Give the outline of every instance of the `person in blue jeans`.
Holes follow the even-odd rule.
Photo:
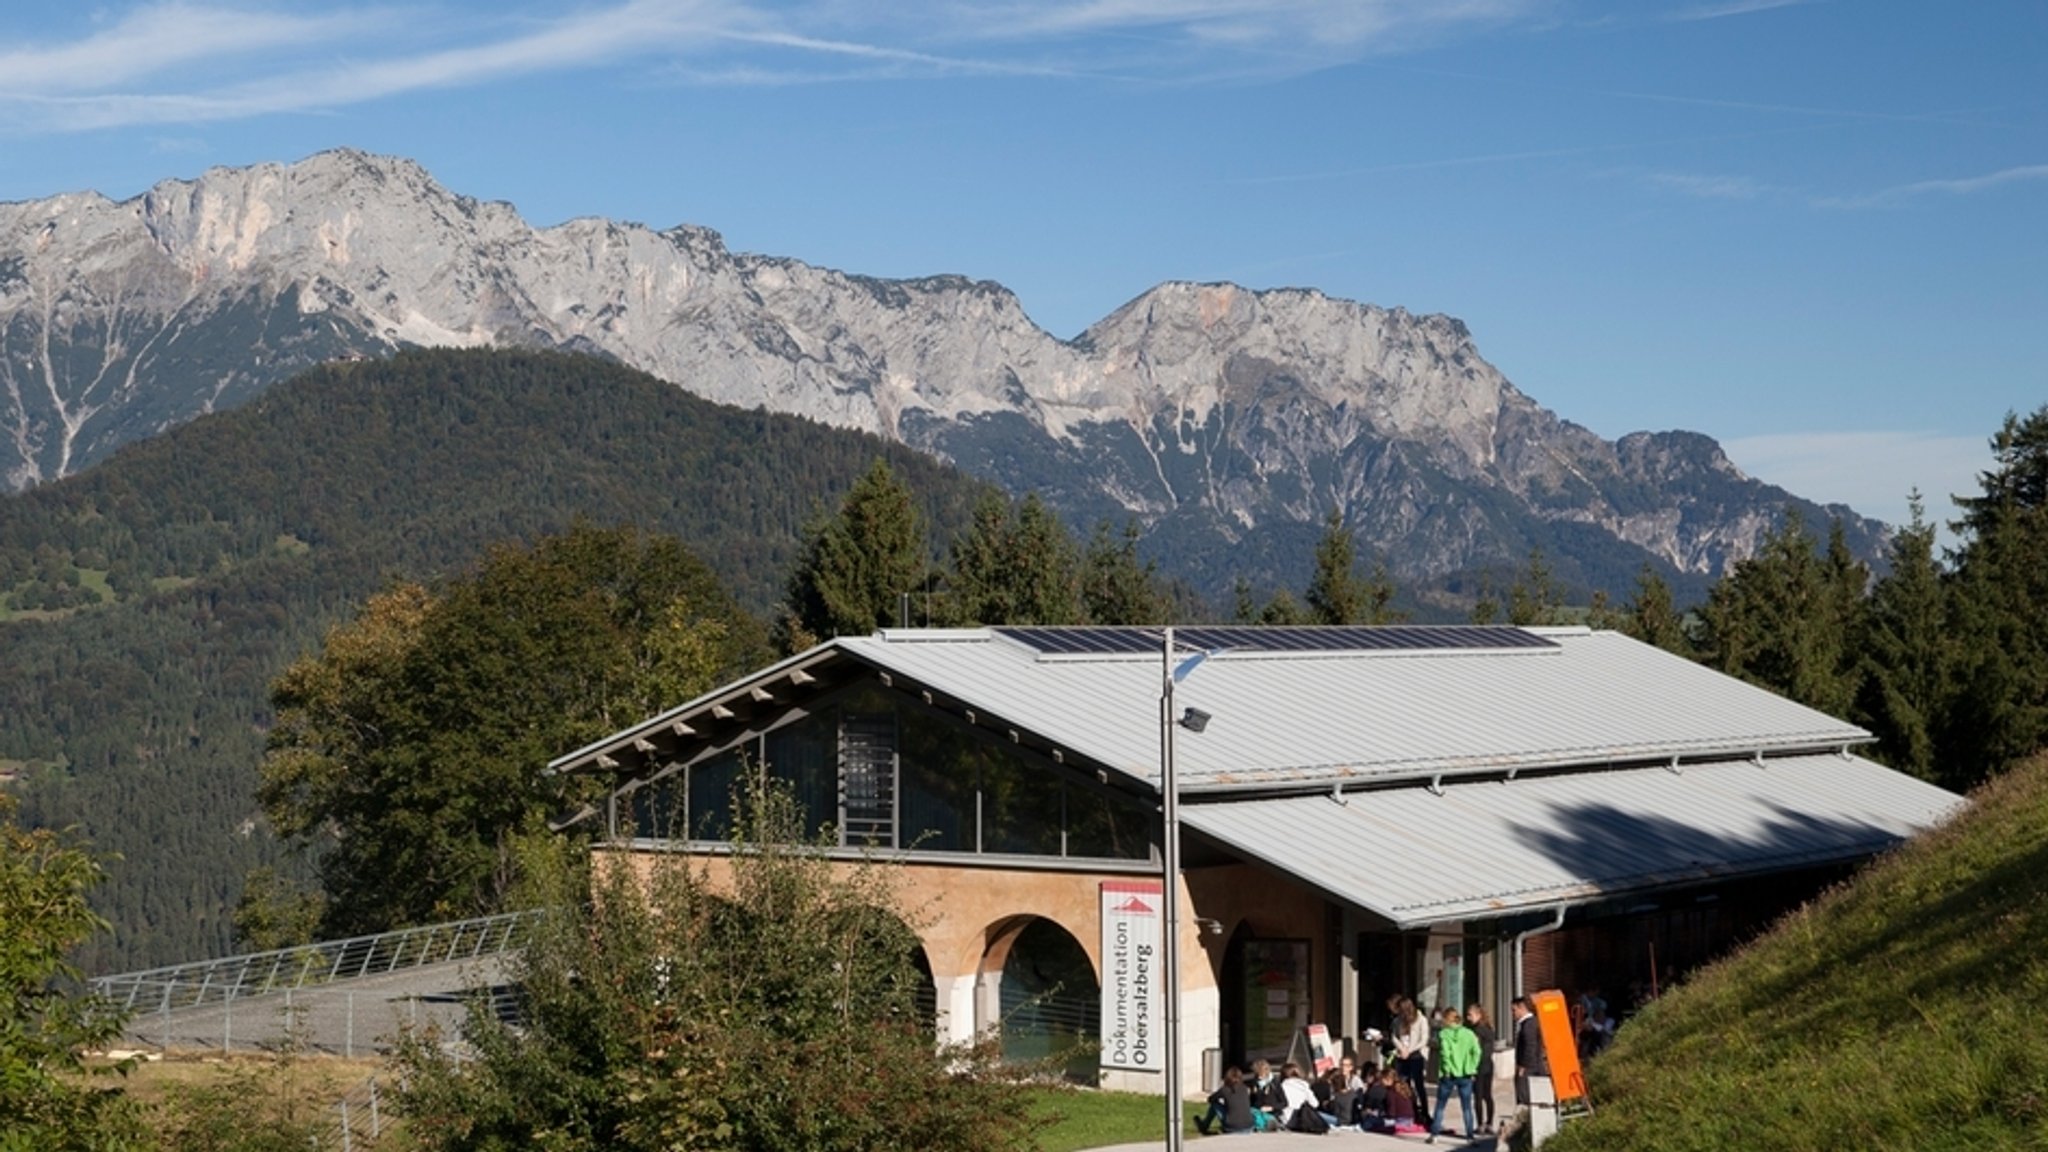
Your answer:
[[[1455,1091],[1459,1099],[1465,1123],[1465,1137],[1468,1142],[1476,1137],[1475,1115],[1473,1098],[1474,1080],[1481,1058],[1480,1043],[1475,1033],[1467,1026],[1455,1008],[1443,1011],[1443,1028],[1437,1038],[1440,1061],[1435,1110],[1427,1142],[1433,1143],[1442,1131],[1451,1094]]]

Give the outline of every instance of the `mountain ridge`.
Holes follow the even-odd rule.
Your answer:
[[[1282,556],[1333,507],[1404,579],[1430,580],[1517,564],[1533,546],[1552,552],[1566,578],[1613,589],[1645,561],[1699,584],[1746,556],[1788,502],[1816,523],[1839,515],[1858,554],[1876,559],[1886,530],[1846,508],[1822,508],[1742,475],[1710,439],[1687,433],[1633,433],[1613,443],[1537,404],[1483,358],[1462,320],[1332,297],[1317,290],[1174,281],[1151,287],[1068,340],[1051,335],[1001,283],[949,273],[891,281],[728,248],[716,230],[684,223],[662,230],[589,216],[535,228],[511,204],[452,193],[414,161],[339,149],[294,163],[212,169],[117,202],[86,192],[0,206],[0,473],[15,490],[78,470],[120,444],[249,397],[306,365],[416,345],[562,348],[605,355],[716,401],[789,413],[902,441],[1015,491],[1042,490],[1073,522],[1137,517],[1162,553],[1200,559],[1221,547]]]

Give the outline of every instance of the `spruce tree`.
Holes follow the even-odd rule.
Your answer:
[[[1879,755],[1890,765],[1928,780],[1944,782],[1943,767],[1937,757],[1935,735],[1951,703],[1955,660],[1943,574],[1934,554],[1934,528],[1925,522],[1918,491],[1910,498],[1912,521],[1892,542],[1889,573],[1874,586],[1868,606],[1858,698],[1859,717],[1879,738]]]
[[[1674,653],[1690,655],[1691,641],[1685,627],[1683,616],[1675,609],[1670,589],[1653,566],[1646,561],[1638,573],[1634,594],[1624,607],[1622,630],[1634,638]]]
[[[784,604],[784,648],[809,646],[795,642],[801,637],[816,641],[840,635],[865,635],[898,622],[903,596],[920,588],[926,565],[926,535],[909,490],[880,458],[848,490],[837,512],[808,529],[801,554],[788,579]]]
[[[1980,476],[1980,495],[1958,499],[1964,518],[1952,526],[1964,541],[1956,555],[1953,608],[1959,655],[1956,702],[1936,739],[1950,772],[1960,784],[2002,771],[2018,758],[2048,743],[2048,483],[2048,405],[2023,418],[2010,413],[1991,442],[1996,467]]]
[[[1334,509],[1327,516],[1324,532],[1316,548],[1314,574],[1304,596],[1311,623],[1325,625],[1346,625],[1364,622],[1367,610],[1365,589],[1355,573],[1355,559],[1352,533],[1344,524],[1341,511]]]
[[[1541,546],[1530,549],[1527,563],[1510,586],[1508,597],[1508,623],[1517,626],[1541,626],[1567,623],[1564,612],[1564,594],[1551,572]]]
[[[1864,586],[1868,574],[1857,561],[1820,556],[1796,509],[1789,507],[1780,526],[1767,535],[1756,555],[1738,563],[1733,571],[1714,586],[1702,611],[1702,657],[1713,667],[1774,690],[1831,715],[1846,715],[1854,699],[1857,662],[1851,642],[1856,624],[1845,589]]]
[[[1170,603],[1158,580],[1156,563],[1148,560],[1141,563],[1137,555],[1138,527],[1134,520],[1128,522],[1120,535],[1114,535],[1107,520],[1098,522],[1083,559],[1082,592],[1086,619],[1091,623],[1107,625],[1151,625],[1171,622]]]
[[[954,624],[1008,625],[1062,625],[1079,623],[1083,617],[1078,552],[1070,534],[1056,514],[1033,492],[1012,510],[999,495],[990,494],[977,504],[971,529],[952,545],[945,616]]]

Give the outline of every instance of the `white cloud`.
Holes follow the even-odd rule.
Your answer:
[[[1665,16],[1667,20],[1681,22],[1695,22],[1756,13],[1808,4],[1815,0],[1728,0],[1728,2],[1695,6],[1673,12]]]
[[[393,14],[380,10],[350,10],[318,15],[286,15],[183,3],[169,3],[140,8],[90,36],[68,43],[48,46],[26,45],[0,52],[0,94],[42,96],[117,88],[188,64],[219,63],[284,49],[301,48],[378,33],[393,24]]]
[[[1814,202],[1823,207],[1862,208],[1902,202],[1929,195],[1968,195],[2009,184],[2048,179],[2048,163],[2011,167],[1975,177],[1930,180],[1901,185],[1858,196],[1821,198]]]
[[[1722,441],[1727,456],[1750,475],[1821,503],[1839,503],[1896,525],[1908,521],[1908,494],[1917,487],[1924,498],[1928,519],[1942,526],[1959,514],[1949,497],[1976,493],[1978,475],[1993,466],[1986,438],[1907,432],[1812,432],[1752,436]]]
[[[387,7],[242,6],[205,0],[169,0],[130,7],[90,34],[66,42],[25,44],[0,52],[0,126],[29,131],[69,131],[137,124],[190,123],[332,109],[428,89],[477,86],[560,71],[639,65],[644,75],[710,83],[753,84],[981,75],[1171,79],[1288,73],[1519,19],[1555,0],[1069,0],[1048,5],[1011,0],[904,0],[887,6],[843,0],[617,0],[544,19],[456,18],[452,13]]]

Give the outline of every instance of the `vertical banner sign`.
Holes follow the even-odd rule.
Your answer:
[[[1163,887],[1159,881],[1111,881],[1100,884],[1102,980],[1101,1007],[1101,1067],[1146,1072],[1162,1071],[1163,1020],[1161,1015],[1160,962]]]
[[[1531,1000],[1538,1021],[1557,1101],[1560,1106],[1576,1100],[1591,1105],[1586,1081],[1577,1056],[1576,1039],[1571,1023],[1569,1009],[1561,991],[1548,990],[1537,993]]]

